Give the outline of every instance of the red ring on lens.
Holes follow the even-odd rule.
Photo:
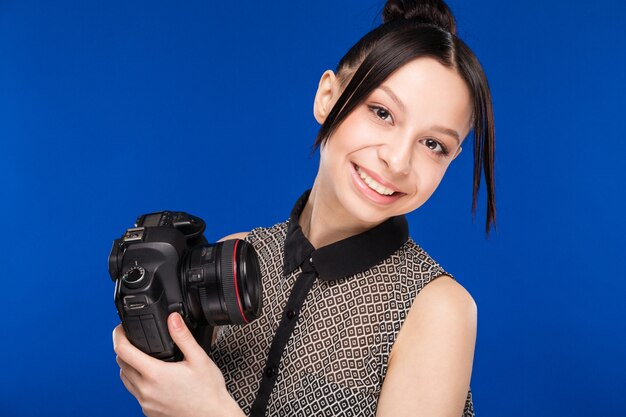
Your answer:
[[[237,273],[238,266],[236,258],[236,252],[239,239],[237,239],[234,246],[233,253],[233,275],[234,279],[235,293],[239,309],[241,316],[246,324],[248,324],[249,323],[244,314],[243,311],[240,299],[238,290]]]

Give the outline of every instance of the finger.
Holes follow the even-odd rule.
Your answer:
[[[142,375],[135,369],[124,361],[117,355],[116,360],[120,368],[132,383],[136,386],[140,385],[142,379]]]
[[[185,359],[191,362],[196,362],[201,360],[205,360],[207,356],[205,352],[195,339],[185,324],[179,313],[172,313],[168,318],[168,329],[173,340],[180,349],[185,357]]]
[[[120,369],[120,378],[126,388],[137,400],[141,400],[140,395],[139,389],[137,387],[128,377],[124,371],[124,370]]]
[[[162,362],[146,354],[131,344],[127,338],[121,323],[113,330],[113,337],[114,351],[123,361],[131,366],[144,376],[151,368],[158,367]]]

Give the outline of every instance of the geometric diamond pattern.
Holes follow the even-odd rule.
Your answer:
[[[267,416],[375,416],[377,402],[387,369],[390,351],[414,299],[422,288],[438,276],[446,274],[452,277],[417,244],[410,237],[407,242],[387,259],[365,271],[334,281],[316,280],[304,303],[294,330],[283,353],[277,379],[267,406]],[[263,311],[261,317],[245,326],[221,326],[210,356],[223,373],[228,391],[247,415],[259,388],[271,343],[296,277],[302,272],[300,268],[283,278],[284,243],[288,225],[286,221],[268,228],[260,227],[252,230],[245,239],[256,248],[261,268],[263,291]],[[474,417],[471,388],[468,392],[462,417]]]

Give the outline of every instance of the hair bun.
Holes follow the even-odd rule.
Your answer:
[[[383,23],[406,20],[413,20],[422,23],[432,24],[441,28],[453,34],[456,34],[456,23],[453,14],[445,2],[441,0],[388,0],[383,10],[382,15]]]

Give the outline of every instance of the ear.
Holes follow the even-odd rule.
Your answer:
[[[317,121],[320,125],[323,124],[338,98],[340,93],[338,80],[332,70],[326,70],[323,74],[319,82],[318,88],[315,96],[313,113]]]
[[[461,153],[462,149],[462,148],[460,145],[452,159],[453,160]]]

